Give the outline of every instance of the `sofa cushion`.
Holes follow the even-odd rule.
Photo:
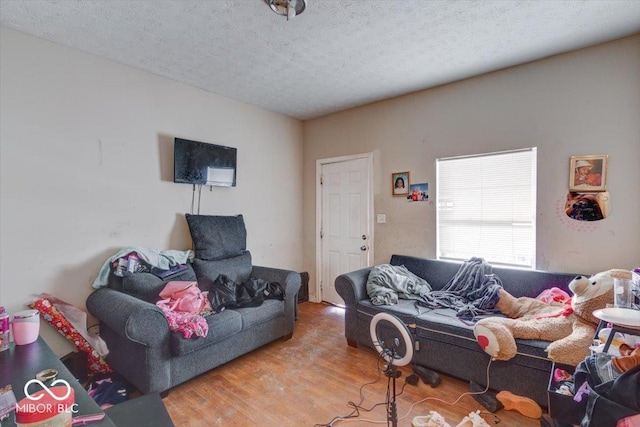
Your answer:
[[[434,260],[415,257],[402,255],[393,255],[390,260],[390,264],[395,265],[404,265],[408,270],[427,281],[434,290],[440,290],[453,278],[460,268],[462,264],[451,261]]]
[[[506,291],[515,296],[525,296],[535,298],[544,290],[556,287],[570,293],[569,284],[576,276],[576,274],[568,273],[560,273],[520,269],[494,267],[493,271],[502,281],[503,286]]]
[[[456,311],[449,308],[438,308],[430,310],[425,310],[425,312],[416,318],[416,325],[418,329],[423,328],[427,330],[434,329],[447,335],[468,339],[473,343],[473,349],[481,350],[476,341],[473,331],[473,322],[462,320],[456,316]]]
[[[232,216],[218,216],[196,215],[185,214],[185,216],[189,227],[193,243],[196,258],[203,260],[217,260],[240,255],[246,250],[246,242],[247,234],[244,221],[242,215]]]
[[[242,320],[242,329],[245,330],[257,324],[260,324],[277,317],[284,317],[284,302],[280,300],[265,300],[259,307],[251,307],[241,308],[234,310],[241,314]]]
[[[396,316],[402,320],[406,324],[410,324],[415,323],[415,318],[420,315],[421,312],[428,310],[426,308],[418,306],[414,300],[400,299],[397,304],[389,305],[375,305],[368,299],[358,301],[357,307],[358,313],[358,317],[369,321],[372,317],[381,312],[385,312]]]
[[[151,273],[143,272],[135,273],[125,272],[122,281],[122,292],[132,295],[151,303],[155,303],[160,299],[159,294],[165,284],[171,281],[192,281],[196,280],[196,275],[191,265],[187,265],[187,269],[163,278],[161,278]]]
[[[173,355],[178,356],[187,354],[213,344],[241,331],[243,326],[243,321],[241,315],[237,311],[231,310],[224,310],[222,312],[210,315],[205,318],[209,327],[209,329],[206,337],[189,338],[185,339],[179,331],[171,333],[171,350]]]
[[[247,251],[241,255],[230,258],[218,260],[207,260],[195,259],[193,265],[199,285],[203,291],[209,291],[213,283],[221,273],[236,283],[242,283],[250,279],[252,268],[251,252]]]

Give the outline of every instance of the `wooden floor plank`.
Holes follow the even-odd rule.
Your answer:
[[[291,340],[274,342],[208,372],[171,390],[164,402],[173,421],[177,427],[222,426],[298,427],[303,426],[325,425],[337,416],[352,413],[348,402],[361,402],[360,391],[364,384],[375,382],[363,387],[364,407],[369,408],[385,400],[388,378],[380,373],[377,355],[370,348],[348,348],[344,335],[344,310],[337,307],[307,302],[300,305],[296,330]],[[503,410],[491,415],[470,396],[464,396],[454,405],[449,404],[468,391],[468,383],[443,375],[442,384],[435,389],[421,382],[418,386],[405,385],[403,394],[398,396],[399,427],[410,427],[413,417],[437,411],[454,427],[471,411],[483,410],[482,416],[491,425],[501,427],[538,427],[540,421],[525,417],[516,412]],[[374,425],[365,420],[377,421],[379,425],[386,425],[386,407],[382,405],[369,412],[361,412],[361,417],[336,423],[337,426],[361,426]],[[411,371],[409,367],[402,367],[402,375],[397,381],[398,394]]]

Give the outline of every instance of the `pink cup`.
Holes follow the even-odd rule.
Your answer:
[[[14,314],[11,325],[14,341],[16,345],[24,345],[32,343],[36,341],[39,335],[40,323],[39,312],[36,310],[26,310]]]

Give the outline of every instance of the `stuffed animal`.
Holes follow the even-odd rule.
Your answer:
[[[490,317],[478,321],[474,328],[474,334],[479,345],[495,360],[508,360],[514,357],[517,351],[515,338],[551,341],[546,350],[549,360],[575,366],[589,355],[589,351],[599,320],[593,316],[593,311],[606,307],[607,303],[613,303],[613,278],[631,278],[631,271],[616,269],[595,274],[590,277],[578,276],[568,285],[574,296],[563,305],[551,305],[535,298],[523,297],[517,298],[503,290],[496,306],[508,318],[498,317]]]

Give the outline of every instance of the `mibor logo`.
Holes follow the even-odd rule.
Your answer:
[[[16,422],[24,424],[31,425],[30,423],[38,422],[66,413],[76,414],[78,411],[78,406],[74,401],[73,388],[67,381],[60,379],[52,381],[49,386],[45,385],[40,379],[31,379],[25,384],[24,389],[25,398],[16,404]],[[37,384],[41,390],[30,392],[29,389],[32,384]],[[62,415],[65,417],[69,415]]]
[[[60,379],[55,380],[51,383],[51,387],[61,384],[66,386],[66,392],[63,396],[59,396],[54,393],[41,381],[37,379],[31,379],[25,384],[24,389],[24,393],[26,397],[30,400],[37,401],[44,397],[44,393],[35,396],[29,393],[28,389],[31,384],[37,384],[48,394],[55,400],[59,401],[63,401],[69,397],[71,393],[72,388],[66,380]]]

